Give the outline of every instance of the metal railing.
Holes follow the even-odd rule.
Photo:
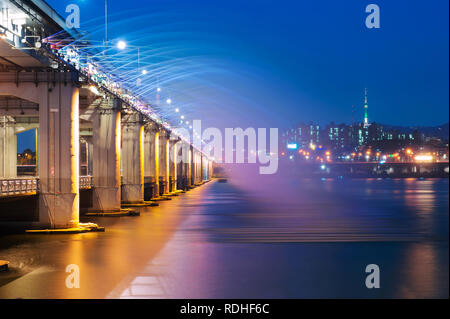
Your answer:
[[[92,176],[80,176],[79,179],[79,189],[91,189],[93,186],[93,180]]]
[[[28,195],[32,195],[37,194],[38,190],[38,178],[23,178],[17,177],[19,178],[0,179],[0,196],[7,196]]]
[[[0,178],[0,197],[13,196],[34,195],[39,192],[39,178],[35,177],[18,177],[14,178]],[[92,176],[79,176],[79,189],[91,189],[93,186],[93,180]]]

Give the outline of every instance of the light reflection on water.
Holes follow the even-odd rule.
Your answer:
[[[448,216],[449,184],[447,179],[418,180],[414,179],[385,180],[373,179],[300,179],[290,176],[249,176],[239,174],[230,178],[230,183],[211,183],[156,207],[141,209],[141,217],[116,219],[100,218],[89,220],[107,227],[106,233],[52,236],[7,236],[3,238],[0,256],[12,262],[12,273],[22,271],[25,275],[15,280],[0,278],[0,298],[275,298],[415,298],[448,297]],[[379,264],[381,271],[381,290],[368,290],[365,286],[365,266],[372,263]],[[81,288],[76,290],[65,288],[65,267],[73,262],[81,268]]]
[[[147,288],[130,279],[109,297],[134,298],[322,298],[413,298],[448,297],[448,180],[311,180],[294,181],[274,179],[272,189],[257,186],[246,187],[246,183],[214,184],[200,203],[195,203],[198,209],[187,218],[164,249],[136,278],[153,282]],[[382,289],[369,291],[364,285],[366,264],[377,263],[382,271]],[[152,295],[155,290],[159,292],[157,296]],[[163,274],[161,268],[168,269]]]

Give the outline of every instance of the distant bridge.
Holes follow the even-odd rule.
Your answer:
[[[290,168],[298,174],[303,175],[316,175],[324,177],[337,177],[341,176],[358,177],[389,177],[393,178],[400,177],[431,177],[448,178],[449,174],[449,162],[420,163],[412,162],[388,162],[384,163],[376,162],[339,162],[317,163],[299,163],[287,162]]]
[[[63,33],[66,39],[74,39],[78,36],[72,31],[64,29],[64,20],[42,0],[0,0],[0,200],[17,196],[37,195],[38,216],[33,225],[37,227],[54,228],[77,227],[79,223],[80,201],[80,190],[91,189],[90,211],[107,212],[120,210],[122,203],[140,204],[144,202],[144,196],[154,198],[209,181],[212,171],[212,160],[191,144],[178,135],[146,105],[127,91],[110,83],[94,79],[85,68],[67,61],[53,46],[43,40],[54,34]],[[17,134],[32,129],[37,129],[37,177],[17,177]],[[83,163],[84,176],[80,176],[80,147],[85,149]],[[185,161],[169,160],[172,151],[176,160],[184,153]],[[0,207],[0,222],[2,217],[2,212]]]

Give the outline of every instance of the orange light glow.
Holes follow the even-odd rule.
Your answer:
[[[415,161],[420,162],[431,162],[433,160],[433,156],[432,155],[422,154],[423,155],[418,155],[415,157]]]

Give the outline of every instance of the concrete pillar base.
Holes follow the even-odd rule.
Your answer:
[[[172,177],[170,177],[169,180],[169,192],[172,193],[176,192],[177,188],[177,180]]]
[[[91,232],[104,232],[105,228],[93,223],[79,223],[78,227],[67,228],[53,229],[38,229],[26,230],[26,233],[31,234],[73,234]]]
[[[121,188],[122,194],[122,198],[126,199],[122,200],[122,204],[126,204],[143,203],[144,201],[143,199],[142,184],[125,184],[127,185],[122,185],[122,190]]]
[[[164,196],[160,196],[150,200],[153,202],[164,201],[172,200],[172,198],[168,195],[162,195]]]
[[[93,204],[92,208],[89,208],[88,211],[105,212],[115,211],[120,210],[120,202],[118,202],[118,198],[121,196],[120,191],[117,187],[95,187],[92,189],[93,195]]]
[[[156,198],[159,197],[159,192],[160,192],[159,188],[159,184],[155,183],[153,183],[153,191],[152,198]]]
[[[169,185],[165,178],[164,177],[160,177],[159,182],[159,195],[161,196],[165,195],[169,193]]]
[[[149,201],[144,201],[140,203],[124,203],[123,202],[122,207],[154,207],[159,206],[159,204],[154,202],[151,200]]]
[[[102,217],[114,217],[133,216],[140,216],[140,212],[128,209],[119,209],[121,210],[114,211],[110,211],[94,212],[90,212],[85,215],[91,217],[95,216]]]
[[[56,194],[52,193],[39,193],[39,201],[40,223],[46,227],[55,228],[79,228],[79,222],[78,209],[79,205],[79,195],[76,193],[60,193]]]

